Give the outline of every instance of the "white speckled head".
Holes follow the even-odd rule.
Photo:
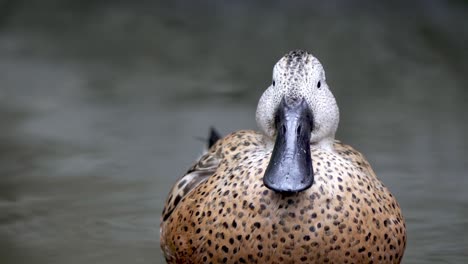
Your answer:
[[[293,99],[304,98],[308,104],[313,115],[314,124],[311,134],[311,144],[315,144],[322,148],[331,149],[339,121],[339,111],[336,101],[327,84],[324,69],[319,60],[307,52],[300,50],[295,50],[288,53],[277,62],[273,70],[273,79],[272,83],[263,94],[258,103],[256,115],[256,120],[259,127],[270,139],[274,139],[276,134],[275,121],[275,113],[283,97],[287,100]]]

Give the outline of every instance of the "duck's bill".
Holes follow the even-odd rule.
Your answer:
[[[314,179],[310,149],[310,135],[313,128],[313,117],[312,112],[309,108],[307,103],[304,99],[292,100],[287,101],[283,98],[276,113],[275,122],[277,133],[276,140],[269,164],[265,172],[263,180],[266,187],[277,192],[288,193],[293,193],[302,191],[312,186]]]

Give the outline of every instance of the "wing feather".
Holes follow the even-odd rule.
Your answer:
[[[210,176],[214,174],[220,163],[221,157],[220,144],[216,144],[211,147],[209,151],[200,157],[200,159],[188,170],[184,176],[179,179],[173,187],[167,200],[162,215],[162,221],[166,221],[182,199],[184,197],[199,185],[207,180]]]

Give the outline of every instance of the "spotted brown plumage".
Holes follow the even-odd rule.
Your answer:
[[[324,95],[311,89],[307,102],[315,118],[309,143],[314,182],[308,189],[297,191],[277,191],[265,186],[263,179],[272,157],[274,138],[279,132],[265,130],[277,128],[268,123],[273,119],[264,112],[259,114],[262,109],[257,109],[257,121],[263,132],[247,130],[237,131],[217,141],[175,185],[167,200],[161,221],[161,247],[168,263],[401,263],[406,243],[406,228],[400,208],[395,198],[377,178],[369,163],[363,155],[351,147],[333,139],[336,128],[335,124],[327,124],[323,122],[338,122],[338,112],[333,113],[334,107],[322,103],[333,104],[334,100],[316,101],[315,97]],[[271,98],[288,96],[288,89],[297,89],[291,94],[300,95],[314,83],[313,89],[328,89],[318,61],[305,51],[293,51],[282,58],[274,68],[282,68],[274,73],[274,78],[283,75],[284,79],[275,78],[274,94],[268,101],[268,109],[278,108]],[[309,80],[300,82],[301,76],[308,76]],[[329,117],[319,111],[328,111]],[[321,88],[316,87],[319,80]]]

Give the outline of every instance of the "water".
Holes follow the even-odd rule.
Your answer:
[[[398,198],[407,221],[409,242],[403,263],[468,263],[468,209],[467,144],[468,121],[466,117],[468,52],[468,8],[463,2],[419,1],[412,5],[389,3],[371,7],[364,2],[358,7],[339,1],[313,5],[305,2],[293,6],[284,1],[276,1],[267,6],[242,2],[192,4],[178,0],[169,5],[154,3],[112,5],[104,1],[2,1],[0,11],[0,263],[163,263],[159,245],[159,218],[168,189],[201,153],[209,126],[215,125],[223,133],[246,128],[255,128],[254,115],[257,99],[270,82],[272,66],[287,50],[304,47],[317,55],[327,69],[327,77],[341,109],[341,121],[337,137],[357,148],[367,156],[379,177]]]

